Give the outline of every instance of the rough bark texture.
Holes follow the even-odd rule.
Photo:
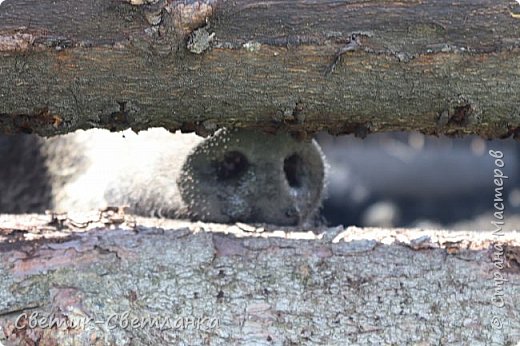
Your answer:
[[[326,345],[366,344],[419,345],[515,345],[520,339],[520,246],[518,234],[513,232],[500,237],[487,232],[461,232],[340,228],[323,230],[317,234],[242,225],[191,224],[180,221],[135,220],[120,213],[105,211],[100,216],[64,217],[25,216],[0,218],[1,241],[0,246],[0,342],[7,344],[114,344],[121,345],[192,344],[231,345],[235,344],[278,345],[321,344]],[[49,314],[62,321],[93,320],[75,328],[34,328],[34,319],[22,320],[19,315],[36,313]],[[156,317],[160,323],[170,320],[164,330],[138,320],[132,325],[132,319]],[[499,270],[492,264],[497,248],[501,248],[504,268]],[[496,292],[501,293],[505,303],[502,308],[494,304]],[[497,292],[496,271],[505,279]],[[501,328],[492,327],[498,321],[502,322]]]
[[[327,130],[334,134],[353,132],[361,136],[371,132],[395,130],[418,130],[428,134],[479,134],[486,137],[500,138],[520,134],[519,75],[520,14],[515,1],[477,0],[380,1],[372,0],[327,1],[169,0],[131,0],[127,2],[116,0],[62,0],[5,0],[0,6],[0,132],[34,132],[44,135],[64,133],[80,128],[100,127],[114,129],[132,128],[136,130],[157,126],[207,134],[219,127],[256,127],[271,131],[278,128],[301,134]]]

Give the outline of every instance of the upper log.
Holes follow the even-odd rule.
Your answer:
[[[272,131],[280,129],[303,135],[324,130],[334,134],[353,133],[363,136],[371,132],[400,130],[453,135],[476,134],[489,138],[520,137],[520,12],[516,1],[470,0],[381,1],[377,0],[282,1],[224,0],[109,0],[5,0],[0,6],[0,133],[27,132],[52,135],[94,127],[121,130],[127,128],[138,130],[157,126],[205,135],[221,127],[249,127]]]

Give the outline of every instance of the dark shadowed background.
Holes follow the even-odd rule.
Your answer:
[[[472,136],[463,138],[429,137],[416,133],[387,133],[370,135],[364,139],[347,136],[335,137],[321,133],[318,138],[329,164],[328,195],[324,201],[323,214],[331,225],[338,224],[368,226],[411,226],[491,229],[494,193],[493,171],[496,167],[494,158],[488,154],[489,149],[503,151],[505,165],[502,169],[509,177],[503,189],[506,206],[506,218],[510,217],[510,227],[519,227],[517,217],[520,213],[520,189],[519,182],[520,162],[520,144],[513,140],[487,140]]]

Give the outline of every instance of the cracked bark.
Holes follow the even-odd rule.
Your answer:
[[[520,339],[520,311],[516,300],[520,295],[520,244],[516,232],[497,237],[489,232],[461,232],[341,228],[325,230],[317,234],[239,224],[231,226],[166,220],[134,219],[114,213],[109,217],[83,217],[83,221],[39,216],[3,217],[0,221],[1,238],[0,247],[0,341],[9,344],[197,344],[330,344],[416,344],[515,345]],[[81,318],[90,318],[101,323],[90,322],[75,328],[32,328],[18,316],[37,312],[41,315],[54,313],[56,318],[70,321]],[[502,291],[505,306],[496,307],[495,300],[497,268],[491,263],[497,247],[503,250]],[[121,321],[154,316],[161,320],[179,321],[170,328],[121,326]],[[504,322],[501,329],[492,328],[494,316]],[[26,327],[16,330],[16,324]]]
[[[131,1],[71,0],[5,0],[0,7],[0,133],[33,132],[43,135],[54,135],[82,128],[100,127],[119,130],[131,127],[136,130],[157,126],[207,134],[219,127],[253,127],[271,131],[281,129],[304,135],[323,130],[336,134],[351,133],[363,136],[371,132],[398,130],[416,130],[429,134],[463,135],[473,133],[491,138],[518,137],[520,132],[519,87],[519,12],[515,1],[469,0],[461,2],[443,1],[283,1],[263,2],[248,0]]]

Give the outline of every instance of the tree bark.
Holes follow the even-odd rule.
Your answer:
[[[520,82],[519,33],[520,14],[515,1],[471,0],[456,2],[446,0],[408,1],[331,1],[167,0],[83,0],[5,0],[0,7],[0,132],[33,132],[43,135],[53,135],[93,127],[121,130],[130,127],[137,130],[158,126],[203,134],[212,133],[217,127],[249,127],[272,131],[280,129],[304,135],[323,130],[336,134],[351,133],[363,136],[371,132],[398,130],[416,130],[428,134],[464,135],[472,133],[491,138],[520,137]]]
[[[270,229],[241,224],[223,225],[132,218],[127,215],[107,210],[96,216],[24,216],[0,218],[0,342],[7,344],[56,344],[60,345],[109,344],[157,345],[168,344],[253,344],[260,345],[325,344],[330,345],[363,344],[429,345],[434,344],[484,345],[513,345],[520,341],[520,308],[517,303],[520,292],[520,243],[516,233],[460,232],[384,229],[337,228],[312,232],[295,232],[291,229]],[[54,323],[69,322],[69,327],[49,328],[47,314],[55,318]],[[164,328],[143,321],[154,317]],[[83,324],[71,326],[72,321]]]

